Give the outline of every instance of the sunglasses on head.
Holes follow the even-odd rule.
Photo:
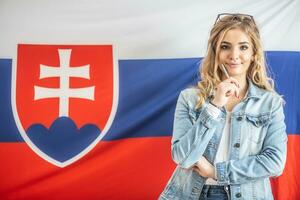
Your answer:
[[[255,24],[255,23],[254,19],[252,15],[245,14],[233,13],[235,14],[229,13],[221,13],[220,15],[219,13],[215,22],[215,25],[218,21],[223,22],[238,21],[242,22],[246,22],[250,23],[251,22]]]

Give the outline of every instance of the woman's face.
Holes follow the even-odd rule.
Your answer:
[[[253,58],[253,50],[251,41],[249,37],[245,32],[240,29],[232,29],[227,32],[224,37],[220,44],[219,57],[219,65],[224,64],[226,68],[229,75],[230,76],[238,78],[246,78],[247,72]]]

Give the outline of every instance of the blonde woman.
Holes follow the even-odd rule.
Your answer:
[[[273,199],[269,177],[279,176],[283,171],[286,159],[287,143],[286,126],[284,122],[283,101],[274,89],[272,79],[268,77],[265,62],[259,31],[252,16],[243,14],[231,14],[225,13],[219,15],[211,31],[206,55],[201,64],[201,80],[196,88],[190,88],[182,91],[178,99],[175,113],[172,142],[172,156],[177,166],[165,189],[159,198],[163,199],[178,200],[192,199],[210,200],[237,199],[250,200],[254,199],[269,200]]]

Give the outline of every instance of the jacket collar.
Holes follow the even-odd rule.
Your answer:
[[[249,98],[255,98],[260,99],[262,96],[264,92],[264,89],[260,88],[253,83],[250,79],[246,79],[248,80],[248,85],[247,98],[246,96],[247,100]]]

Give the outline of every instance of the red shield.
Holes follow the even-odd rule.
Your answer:
[[[13,91],[13,109],[17,124],[22,136],[29,146],[38,154],[46,160],[58,166],[63,167],[79,159],[95,146],[97,142],[103,138],[112,123],[116,109],[117,90],[114,88],[116,80],[117,68],[114,64],[112,45],[26,45],[22,44],[18,46],[17,64],[15,70],[15,83]]]

